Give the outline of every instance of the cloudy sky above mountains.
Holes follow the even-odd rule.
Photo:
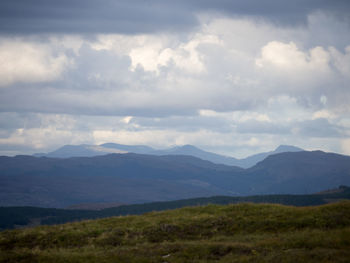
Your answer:
[[[1,0],[0,5],[0,155],[10,155],[49,151],[66,144],[98,144],[108,142],[127,144],[146,144],[157,148],[175,145],[192,144],[207,150],[238,157],[272,149],[281,144],[291,144],[307,149],[321,149],[350,155],[350,2],[337,0],[284,1],[278,0],[197,0],[177,1],[155,0],[60,0]]]

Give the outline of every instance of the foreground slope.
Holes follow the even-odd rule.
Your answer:
[[[269,205],[243,204],[223,206],[211,205],[203,207],[185,208],[163,212],[155,212],[140,216],[119,217],[74,223],[64,225],[39,227],[29,229],[6,231],[0,233],[0,262],[146,262],[330,262],[350,262],[350,201],[345,201],[333,204],[314,207],[289,207],[277,205]]]

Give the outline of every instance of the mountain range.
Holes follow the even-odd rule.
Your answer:
[[[148,146],[140,145],[125,145],[113,143],[107,143],[99,145],[89,145],[85,144],[79,145],[66,145],[54,151],[47,153],[38,153],[33,156],[40,157],[64,158],[77,157],[90,157],[104,155],[112,153],[131,153],[157,155],[159,156],[164,155],[188,155],[213,162],[213,163],[222,164],[233,166],[238,166],[244,168],[248,168],[253,166],[264,159],[268,156],[273,154],[285,152],[294,152],[303,151],[303,149],[293,146],[285,145],[281,145],[273,151],[260,153],[240,159],[232,157],[221,155],[203,150],[191,145],[178,146],[160,150],[154,149]]]
[[[56,158],[26,156],[6,157],[0,157],[0,206],[35,206],[60,208],[83,203],[117,203],[128,204],[175,200],[179,199],[220,195],[239,196],[265,194],[308,194],[344,185],[350,185],[350,156],[314,151],[302,151],[300,152],[287,152],[270,155],[252,167],[245,169],[239,167],[217,164],[188,155],[158,155],[127,153],[123,154],[119,153],[90,157]]]

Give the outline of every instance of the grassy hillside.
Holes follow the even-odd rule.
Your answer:
[[[106,218],[106,217],[126,215],[135,215],[155,211],[160,211],[180,208],[188,206],[193,206],[213,204],[218,204],[222,205],[246,202],[259,203],[271,203],[298,206],[310,206],[319,205],[346,199],[350,199],[350,187],[344,186],[338,188],[316,194],[306,195],[272,195],[250,196],[241,197],[221,196],[217,196],[205,198],[200,198],[188,199],[164,202],[157,202],[141,204],[126,205],[110,208],[103,209],[98,211],[90,210],[72,210],[48,208],[28,207],[0,207],[0,230],[26,226],[41,225],[39,224],[47,225],[58,224],[89,219]]]
[[[129,216],[87,221],[54,226],[44,226],[19,230],[4,231],[0,233],[0,262],[144,262],[294,262],[350,262],[350,200],[336,203],[314,207],[290,207],[278,205],[257,204],[213,205],[180,209],[162,212],[154,212],[139,216]]]

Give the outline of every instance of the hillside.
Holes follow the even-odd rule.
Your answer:
[[[307,195],[272,195],[250,196],[241,197],[223,196],[206,197],[173,201],[128,205],[119,205],[116,207],[105,208],[100,210],[84,210],[44,208],[34,207],[0,207],[0,230],[32,226],[43,224],[44,225],[59,224],[87,219],[106,218],[106,217],[128,215],[136,215],[154,211],[161,211],[191,206],[201,206],[211,204],[218,204],[222,205],[240,203],[246,202],[279,204],[297,206],[310,206],[319,205],[342,200],[350,199],[350,187],[344,186],[340,186],[339,188],[330,190],[315,194]]]
[[[350,256],[350,201],[315,207],[289,207],[277,205],[255,204],[243,204],[222,206],[212,205],[203,207],[185,208],[163,212],[154,212],[141,216],[118,217],[52,226],[44,226],[28,229],[0,232],[0,262],[103,262],[199,262],[337,262],[349,262]]]
[[[26,156],[6,157],[0,157],[0,206],[33,206],[62,208],[77,204],[90,203],[119,203],[128,204],[164,201],[220,195],[241,196],[247,195],[278,194],[309,194],[336,187],[340,185],[350,185],[350,157],[341,155],[317,151],[315,152],[291,152],[272,155],[253,167],[248,169],[211,163],[191,156],[179,155],[158,156],[135,154],[113,154],[91,157],[78,157],[64,159]]]
[[[267,152],[260,153],[249,156],[245,158],[239,159],[237,163],[232,163],[232,165],[236,165],[243,168],[248,168],[252,167],[266,158],[271,155],[288,152],[299,152],[304,151],[304,150],[298,147],[286,145],[279,145],[275,150]]]
[[[163,201],[223,194],[230,194],[229,186],[236,172],[242,170],[241,168],[219,165],[188,156],[159,156],[132,154],[112,154],[103,156],[89,157],[80,157],[64,159],[47,158],[43,157],[39,158],[28,156],[0,157],[0,206],[18,206],[65,207],[76,204],[85,203],[106,203],[110,202],[127,203],[140,203],[156,201]]]
[[[250,181],[254,180],[254,182],[247,191],[254,193],[286,194],[290,193],[299,194],[308,194],[321,191],[325,189],[333,188],[337,185],[350,185],[350,157],[331,153],[326,153],[321,151],[286,152],[269,156],[263,161],[244,172],[247,180]]]

